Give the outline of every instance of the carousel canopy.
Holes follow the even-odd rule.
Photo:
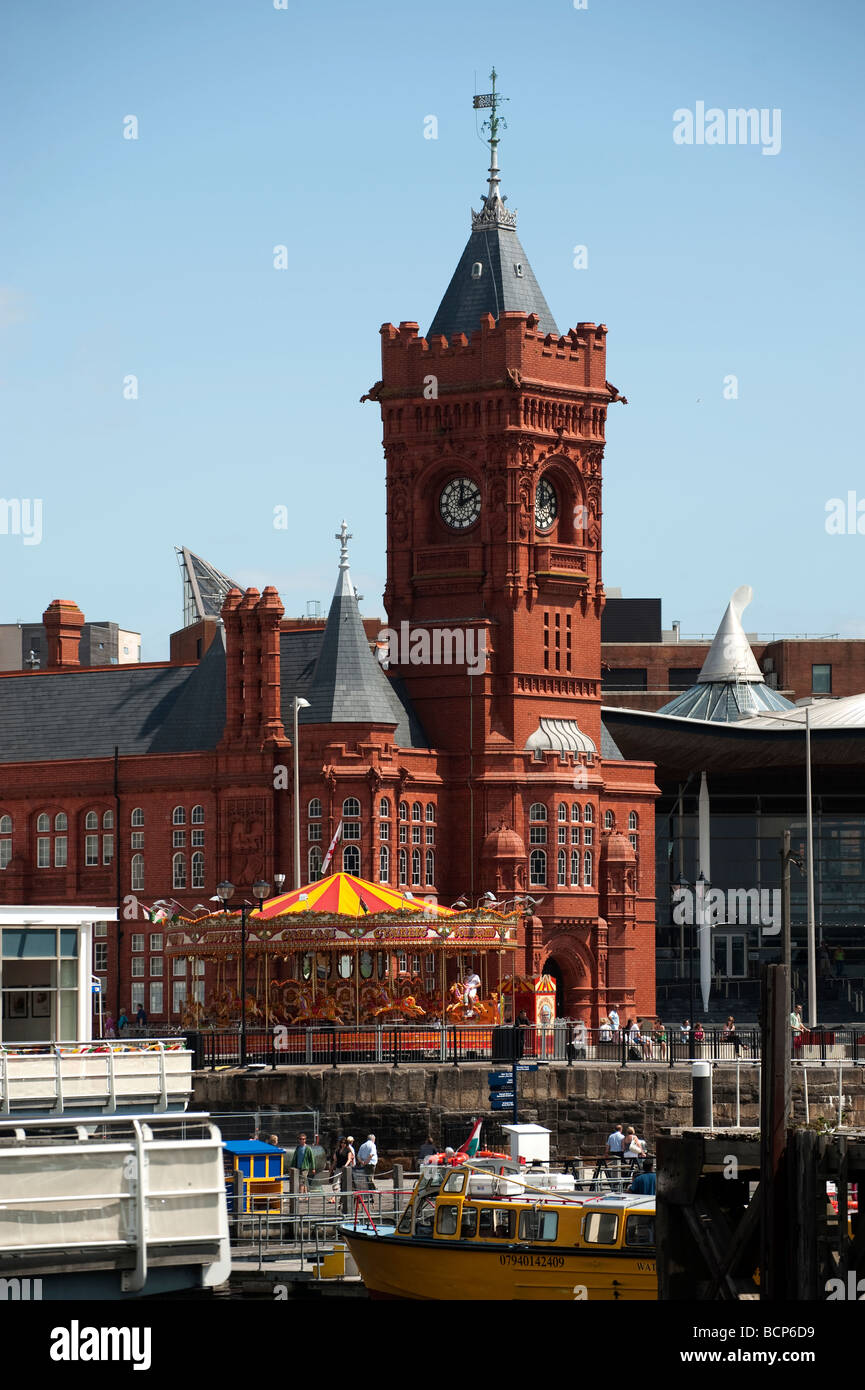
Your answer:
[[[313,912],[340,916],[359,917],[379,913],[412,912],[439,917],[452,917],[458,915],[451,909],[437,904],[431,898],[415,897],[381,885],[377,885],[349,873],[337,872],[322,880],[271,899],[261,908],[249,914],[249,923],[287,915]]]

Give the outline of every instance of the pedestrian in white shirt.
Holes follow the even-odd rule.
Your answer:
[[[374,1134],[369,1134],[366,1141],[360,1147],[357,1154],[357,1167],[366,1174],[370,1188],[375,1189],[374,1180],[378,1157]]]

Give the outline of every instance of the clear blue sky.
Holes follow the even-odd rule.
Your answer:
[[[1,621],[37,618],[52,597],[75,598],[87,615],[142,630],[145,659],[162,659],[182,612],[173,545],[186,544],[243,583],[276,583],[290,615],[314,597],[327,603],[335,581],[339,520],[351,523],[353,573],[368,613],[380,612],[384,573],[384,470],[377,408],[357,401],[379,375],[379,324],[416,318],[426,330],[465,243],[487,166],[470,101],[494,62],[509,103],[501,153],[503,188],[519,211],[519,235],[561,329],[586,319],[608,324],[608,375],[630,401],[611,408],[605,462],[605,580],[632,596],[663,596],[665,626],[677,617],[686,632],[713,630],[734,587],[753,585],[748,630],[863,634],[863,536],[825,533],[826,500],[865,488],[861,446],[864,8],[859,0],[591,1],[579,12],[570,1],[408,4],[403,0],[273,6],[272,0],[79,0],[74,4],[6,0],[0,35],[3,203],[0,218],[0,399],[2,403],[2,496],[43,499],[43,541],[0,534]],[[705,106],[781,108],[782,149],[773,157],[754,147],[673,144],[673,111]],[[274,531],[273,508],[288,503],[297,525]],[[290,269],[273,270],[275,244],[288,246]],[[589,269],[573,269],[574,245],[589,247]],[[125,116],[139,118],[139,140],[122,139]],[[124,377],[138,377],[139,400],[123,400]],[[438,117],[438,140],[423,139],[425,116]],[[726,375],[738,377],[739,399],[723,399]]]

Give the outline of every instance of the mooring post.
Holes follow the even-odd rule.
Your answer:
[[[763,967],[761,995],[762,1036],[760,1118],[761,1140],[761,1169],[760,1188],[761,1212],[760,1301],[781,1301],[787,1298],[787,1255],[784,1237],[789,1216],[784,1164],[790,1108],[790,1060],[788,1042],[789,976],[786,966],[771,965]]]
[[[708,1061],[696,1061],[691,1063],[692,1069],[692,1122],[695,1127],[711,1127],[712,1121],[711,1066]]]

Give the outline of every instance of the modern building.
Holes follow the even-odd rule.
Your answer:
[[[712,636],[684,637],[679,621],[662,629],[660,599],[622,598],[618,590],[609,590],[602,620],[602,675],[604,704],[654,710],[669,702],[674,693],[688,690],[696,681],[711,646]],[[865,640],[832,635],[774,634],[763,636],[752,632],[747,634],[753,655],[763,674],[765,685],[793,700],[829,695],[843,697],[865,690]]]
[[[78,656],[79,665],[89,667],[107,665],[122,665],[141,661],[141,635],[109,621],[85,622],[82,615]],[[51,626],[49,615],[43,615],[43,623],[12,623],[0,624],[0,671],[32,670],[41,668],[48,660]]]
[[[687,1013],[697,921],[688,908],[701,870],[717,910],[711,932],[713,993],[717,1009],[737,1000],[743,1016],[755,1016],[759,992],[759,964],[781,959],[781,836],[789,829],[796,862],[791,868],[791,910],[795,972],[803,989],[806,969],[806,707],[810,724],[815,879],[815,924],[819,948],[821,1011],[835,1019],[861,1012],[865,978],[865,795],[862,772],[865,755],[865,695],[808,697],[797,705],[770,686],[742,627],[741,614],[751,595],[747,587],[735,593],[693,685],[656,710],[605,706],[603,719],[626,756],[654,761],[660,793],[656,811],[656,861],[659,1012]],[[704,804],[709,840],[700,854],[700,794],[705,779]]]

